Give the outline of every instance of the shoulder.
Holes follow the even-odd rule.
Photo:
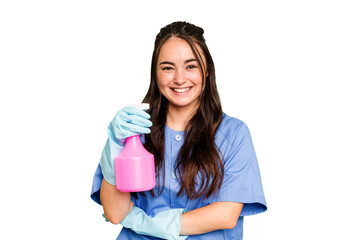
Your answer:
[[[247,125],[241,120],[223,113],[221,124],[219,126],[217,130],[216,137],[225,139],[227,141],[232,144],[237,137],[242,137],[242,135],[249,133]]]
[[[222,116],[222,120],[220,126],[219,126],[221,129],[230,128],[238,127],[245,124],[243,121],[234,117],[230,116],[225,113],[223,113]]]

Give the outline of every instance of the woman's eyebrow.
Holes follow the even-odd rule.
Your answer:
[[[164,64],[168,64],[174,66],[175,66],[175,63],[168,61],[164,61],[158,64],[160,65]],[[184,61],[185,64],[190,62],[197,61],[199,61],[197,59],[193,58],[189,59]]]
[[[167,64],[175,66],[175,63],[167,61],[164,61],[162,62],[158,65]]]
[[[188,63],[194,61],[199,61],[197,59],[193,58],[191,59],[189,59],[184,62],[184,63]]]

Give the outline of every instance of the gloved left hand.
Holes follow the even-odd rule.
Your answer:
[[[120,224],[124,227],[132,229],[136,233],[164,239],[175,240],[184,240],[189,236],[180,236],[181,218],[182,213],[187,211],[184,209],[172,209],[164,211],[158,213],[153,217],[148,216],[141,208],[134,206],[130,213],[127,216]]]

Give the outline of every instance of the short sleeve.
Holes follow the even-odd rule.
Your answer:
[[[230,140],[230,146],[224,159],[224,166],[225,170],[223,183],[217,199],[217,201],[228,201],[244,203],[243,209],[240,216],[244,216],[256,214],[266,211],[267,207],[263,190],[258,163],[249,130],[245,123],[242,122],[237,125],[237,129],[234,131],[229,131],[228,139]]]
[[[103,174],[102,173],[100,164],[99,164],[96,170],[93,178],[93,182],[91,192],[91,199],[95,201],[96,203],[101,204],[100,199],[100,190],[103,178]]]

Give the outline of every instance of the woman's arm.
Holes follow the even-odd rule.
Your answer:
[[[131,199],[129,192],[122,192],[118,191],[115,185],[110,184],[104,179],[103,179],[100,191],[100,200],[103,207],[105,218],[114,224],[119,224],[129,213],[132,209],[134,205]]]
[[[235,227],[243,207],[243,203],[231,202],[216,202],[203,207],[199,208],[182,214],[181,219],[181,228],[180,235],[196,235],[222,229],[231,229]]]

